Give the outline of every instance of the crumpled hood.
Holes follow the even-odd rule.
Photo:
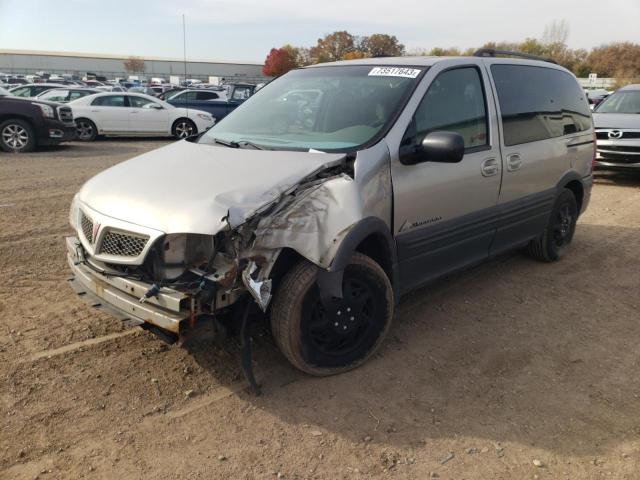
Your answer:
[[[238,149],[180,141],[144,154],[114,166],[97,175],[84,184],[79,193],[79,200],[101,214],[168,233],[190,233],[215,234],[227,224],[223,219],[228,214],[232,228],[242,223],[258,210],[278,198],[305,178],[326,168],[340,164],[345,158],[345,154],[334,154]]]
[[[605,128],[620,129],[629,128],[640,129],[640,114],[627,114],[605,113],[594,113],[593,117],[595,128]]]

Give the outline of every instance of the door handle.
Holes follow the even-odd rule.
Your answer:
[[[483,176],[487,177],[495,175],[498,173],[498,163],[496,159],[492,157],[493,158],[488,158],[483,161],[481,165],[481,172]]]
[[[522,160],[519,154],[511,154],[507,156],[507,171],[512,172],[520,169],[522,165]]]
[[[134,110],[134,111],[129,112],[132,114],[137,114],[140,112]]]

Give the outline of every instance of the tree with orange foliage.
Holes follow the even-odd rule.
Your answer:
[[[344,60],[352,60],[357,59],[368,58],[368,54],[362,51],[351,51],[353,52],[348,52],[341,58]]]
[[[295,49],[289,46],[286,46],[281,48],[272,48],[266,59],[262,70],[263,74],[267,76],[278,77],[297,67],[296,56]]]

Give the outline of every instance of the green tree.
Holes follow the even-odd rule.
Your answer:
[[[517,50],[521,52],[539,56],[544,56],[548,55],[548,51],[545,46],[541,42],[534,38],[527,38],[517,46]]]
[[[355,50],[354,45],[354,36],[346,31],[337,31],[330,34],[325,35],[325,37],[318,39],[316,45],[310,49],[310,57],[317,63],[337,61],[343,59],[346,54]]]
[[[428,56],[460,56],[461,54],[460,49],[456,47],[444,48],[438,47],[434,47],[429,51]]]
[[[374,34],[365,37],[358,43],[358,49],[370,57],[395,56],[401,56],[405,53],[405,48],[403,44],[401,44],[395,36],[384,34]]]

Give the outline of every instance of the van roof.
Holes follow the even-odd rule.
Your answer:
[[[526,59],[507,57],[490,57],[468,56],[402,56],[400,57],[378,57],[349,60],[344,60],[327,63],[322,63],[311,65],[304,68],[315,68],[325,66],[363,65],[380,66],[388,65],[399,66],[432,66],[437,63],[463,59],[486,60],[494,61],[498,60],[502,63],[543,66],[550,68],[565,69],[557,64],[541,60]]]

